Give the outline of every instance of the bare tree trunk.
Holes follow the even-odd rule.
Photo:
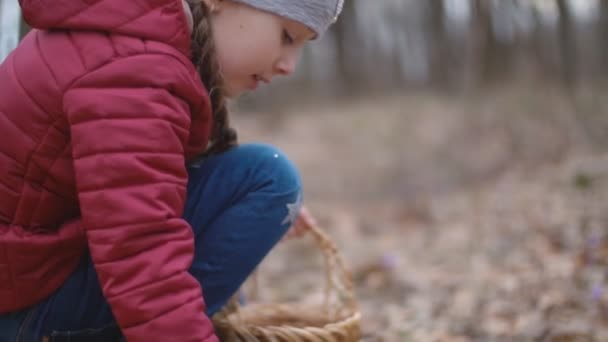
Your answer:
[[[608,71],[606,68],[608,68],[608,1],[602,0],[600,3],[600,16],[599,25],[599,42],[598,46],[600,50],[601,56],[601,63],[600,68],[602,68],[601,72],[604,76]]]
[[[546,42],[548,39],[542,24],[541,15],[537,7],[533,7],[531,10],[534,29],[531,34],[532,36],[530,40],[531,46],[529,47],[533,52],[534,63],[540,71],[539,73],[543,79],[553,81],[552,78],[554,74],[554,68],[555,66],[547,56],[552,54],[547,52],[548,48]]]
[[[451,59],[450,52],[449,41],[446,30],[446,21],[445,10],[443,0],[427,0],[428,5],[427,9],[428,13],[429,35],[428,39],[430,47],[430,67],[431,71],[430,75],[431,83],[435,86],[443,88],[447,86],[450,78],[449,73],[450,69],[448,64]]]
[[[480,65],[485,62],[485,50],[487,30],[487,21],[484,17],[487,13],[483,0],[471,0],[471,25],[469,37],[470,39],[470,44],[468,62],[469,69],[467,73],[473,86],[477,86],[483,79],[482,73]]]
[[[474,52],[473,65],[477,70],[473,70],[477,83],[495,83],[508,75],[512,66],[512,47],[506,42],[498,41],[493,26],[493,11],[492,2],[487,0],[473,0],[472,5],[472,22],[471,39],[473,40]]]
[[[562,77],[564,82],[567,87],[572,87],[576,81],[576,69],[577,63],[576,52],[576,48],[574,40],[574,31],[573,18],[567,3],[567,0],[556,0],[559,11],[559,19],[558,36],[560,47],[562,73]]]
[[[473,49],[471,62],[474,69],[470,70],[474,76],[473,77],[474,83],[479,84],[494,80],[494,73],[498,55],[497,50],[496,42],[492,26],[492,22],[491,5],[490,1],[484,0],[473,0],[472,5],[472,23],[471,38],[473,42],[472,47]]]
[[[356,35],[356,24],[355,1],[345,1],[341,19],[334,25],[334,29],[336,41],[336,51],[338,63],[337,68],[337,72],[341,86],[346,92],[353,89],[357,83],[356,81],[358,74],[356,68],[364,67],[365,63],[357,58],[358,54],[356,53],[357,45],[352,38]]]

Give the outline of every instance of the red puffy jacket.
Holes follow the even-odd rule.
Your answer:
[[[216,341],[211,322],[206,316],[200,285],[187,271],[193,258],[193,231],[182,218],[187,183],[186,162],[206,147],[210,133],[211,111],[208,95],[190,59],[190,32],[180,0],[20,0],[25,20],[35,28],[0,66],[0,313],[22,309],[44,299],[62,284],[73,270],[88,246],[104,292],[127,341]]]

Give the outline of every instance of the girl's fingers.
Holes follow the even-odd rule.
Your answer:
[[[303,206],[300,211],[292,227],[288,231],[284,237],[288,239],[303,236],[308,230],[312,226],[316,225],[316,221],[307,208]]]
[[[312,226],[314,226],[317,224],[316,221],[309,211],[307,207],[303,206],[298,216],[297,220],[297,224],[298,222],[307,229]]]

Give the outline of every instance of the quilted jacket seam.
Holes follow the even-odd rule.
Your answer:
[[[108,65],[120,60],[127,59],[139,56],[162,55],[168,56],[177,61],[183,66],[186,66],[186,64],[178,58],[172,54],[164,52],[156,52],[138,51],[138,52],[131,54],[120,56],[114,56],[110,58],[106,61],[91,69],[87,69],[80,75],[71,80],[62,90],[60,94],[63,94],[62,105],[63,108],[63,103],[66,93],[74,87],[74,85],[90,74],[94,72],[107,66]],[[89,88],[95,88],[94,86]],[[88,87],[84,87],[85,89]]]
[[[155,224],[159,223],[159,222],[159,219],[151,220],[132,222],[128,222],[119,224],[114,224],[106,226],[100,226],[92,228],[87,228],[87,232],[88,232],[107,229],[116,227],[117,228],[122,228],[128,226],[148,226],[151,224]],[[172,219],[164,219],[165,222],[171,222],[175,220],[180,221],[184,221],[184,219],[180,217],[176,217]]]
[[[176,121],[169,118],[153,117],[154,118],[142,117],[130,117],[126,118],[97,118],[80,121],[69,126],[74,127],[95,123],[101,121],[110,121],[133,120],[141,120],[158,121],[170,123],[176,130],[187,133],[189,132],[189,129],[184,127],[184,125]],[[87,87],[77,88],[80,89],[103,89],[105,88]],[[171,96],[176,96],[175,94],[171,94]],[[116,89],[115,87],[111,89]]]
[[[55,124],[56,120],[48,126],[44,135],[36,145],[28,157],[26,164],[23,180],[21,195],[18,204],[16,212],[19,212],[24,200],[24,189],[26,184],[33,183],[30,177],[31,165],[31,161],[35,155],[39,155],[42,147],[47,140],[52,128]],[[28,222],[23,222],[23,225],[27,226],[31,226],[41,205],[42,199],[40,195],[38,195],[35,200],[35,204],[31,213],[28,217],[29,218]],[[44,177],[40,181],[40,188],[48,178],[50,173],[47,172]],[[56,162],[57,158],[53,159],[53,164]]]
[[[159,246],[156,245],[136,250],[131,254],[127,254],[123,255],[119,258],[112,260],[107,260],[100,262],[95,262],[96,267],[112,265],[113,264],[122,262],[133,257],[147,252],[152,251]],[[142,285],[137,285],[123,290],[122,292],[113,294],[112,298],[113,297],[118,297],[123,296],[133,291],[142,289],[147,285],[163,282],[163,281],[182,275],[184,271],[178,271],[169,274],[163,278],[159,278],[158,280],[153,283],[146,283]],[[180,241],[184,239],[175,239],[172,241]]]
[[[199,291],[196,296],[194,296],[185,300],[180,304],[162,312],[161,312],[153,317],[147,318],[141,322],[137,322],[129,326],[125,328],[127,329],[134,328],[140,326],[149,324],[151,322],[179,309],[195,300],[202,299],[204,304],[204,300],[202,297],[202,291]],[[162,278],[163,281],[169,279],[177,277],[185,273],[180,271],[171,274],[166,277]],[[107,299],[123,296],[127,293],[132,291],[135,289],[130,289],[124,291]],[[136,289],[141,289],[146,287],[146,285],[141,285]]]
[[[40,45],[39,34],[36,34],[35,37],[36,48],[38,51],[38,56],[39,54],[41,60],[51,75],[56,85],[57,89],[60,89],[60,84],[55,74],[53,69],[48,62],[43,53],[43,50]],[[48,113],[51,114],[52,116],[52,113]]]
[[[23,166],[24,174],[23,180],[19,194],[19,198],[15,210],[15,214],[13,218],[13,224],[16,219],[22,219],[18,215],[20,211],[26,200],[24,194],[27,182],[28,177],[30,172],[31,162],[32,156],[37,152],[40,147],[41,143],[38,143],[33,150],[29,153]],[[36,107],[38,107],[37,109],[44,112],[43,108],[28,92],[23,85],[20,80],[16,69],[14,63],[12,63],[12,71],[14,75],[15,82],[22,90]],[[32,219],[32,216],[29,216],[29,222],[23,222],[24,226],[26,223],[28,226]],[[17,126],[22,133],[27,136],[27,134],[18,126]],[[37,198],[38,202],[35,207],[38,207],[40,203],[40,199]],[[48,134],[48,130],[47,130],[44,137]],[[13,122],[15,125],[17,124]]]
[[[161,2],[161,3],[149,9],[143,13],[138,14],[135,18],[130,18],[119,24],[113,27],[108,31],[110,31],[123,28],[126,25],[131,23],[132,22],[137,20],[146,15],[147,15],[155,10],[167,5],[166,3]]]
[[[5,121],[13,125],[13,127],[14,127],[19,130],[19,132],[24,134],[24,138],[25,136],[30,142],[35,143],[36,141],[37,140],[25,134],[24,130],[14,121],[12,120]],[[4,153],[3,154],[8,156],[11,159],[16,161],[13,157],[9,156],[6,152],[2,151],[0,151],[0,153]]]
[[[66,143],[61,152],[54,156],[50,165],[47,169],[50,172],[46,172],[44,178],[40,182],[41,187],[43,188],[42,191],[49,193],[51,192],[47,190],[47,183],[49,179],[51,174],[50,170],[53,170],[54,165],[56,164],[62,154],[63,155],[70,145]],[[39,197],[39,203],[33,212],[31,216],[33,221],[36,218],[42,201],[42,193]],[[42,141],[44,141],[53,128],[56,126],[59,120],[55,120],[49,127],[47,133]]]
[[[200,293],[194,297],[186,299],[181,305],[172,308],[164,311],[155,316],[150,318],[143,322],[138,322],[130,326],[125,328],[126,329],[130,329],[135,328],[148,324],[153,321],[158,319],[182,308],[184,305],[189,304],[196,300],[199,300],[201,297]],[[213,331],[212,334],[205,337],[204,340],[205,341],[208,339],[213,337]],[[204,304],[204,298],[203,300],[203,306]],[[202,313],[205,315],[207,314]]]
[[[0,155],[5,156],[11,161],[14,162],[14,166],[24,170],[25,166],[17,161],[14,157],[9,155],[7,152],[0,150]],[[19,195],[19,191],[15,190],[7,185],[7,179],[2,179],[2,181],[0,181],[0,185],[3,185],[8,189],[12,191],[16,194]]]
[[[14,77],[15,83],[25,94],[30,101],[35,105],[36,109],[45,114],[46,109],[37,101],[35,99],[28,91],[24,86],[18,75],[19,75],[15,67],[15,63],[11,63],[12,67],[11,71]],[[19,131],[29,138],[29,139],[36,142],[36,139],[28,135],[27,134],[26,130],[22,129],[16,122],[9,120],[11,122],[19,129]]]
[[[120,55],[117,50],[116,48],[116,44],[113,39],[114,35],[108,32],[105,32],[105,37],[107,38],[108,42],[108,43],[112,49],[113,53],[113,56],[118,56]]]
[[[150,154],[162,156],[174,155],[177,156],[183,156],[182,152],[155,151],[131,150],[127,151],[123,150],[110,150],[106,151],[100,152],[95,152],[81,155],[76,159],[80,160],[89,158],[97,156],[102,154],[105,155],[110,155],[131,154],[141,154],[143,155]]]
[[[9,191],[14,193],[17,196],[19,196],[19,192],[14,190],[14,189],[9,187],[5,181],[5,180],[1,181],[0,182],[0,188],[5,189]]]
[[[66,35],[67,35],[69,41],[76,52],[76,54],[78,57],[80,61],[82,68],[86,74],[87,67],[84,58],[80,52],[80,50],[77,45],[75,41],[71,31],[67,31]]]
[[[161,184],[161,183],[181,187],[186,187],[186,185],[178,182],[174,182],[166,180],[162,181],[156,180],[151,182],[134,184],[126,185],[109,186],[105,186],[101,189],[83,189],[79,190],[79,194],[88,194],[95,193],[101,191],[109,191],[121,189],[129,189],[141,187],[145,186]]]
[[[70,21],[72,19],[76,16],[80,14],[84,13],[89,10],[90,10],[104,1],[106,0],[99,0],[92,4],[91,6],[84,10],[79,9],[73,13],[71,13],[67,16],[59,20],[58,19],[58,23]]]

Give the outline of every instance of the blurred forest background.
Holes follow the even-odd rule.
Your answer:
[[[373,90],[377,93],[415,87],[448,90],[468,89],[520,79],[562,83],[568,86],[591,82],[604,82],[606,78],[605,68],[608,56],[608,2],[596,0],[434,0],[427,1],[405,0],[386,0],[380,1],[352,0],[345,2],[343,16],[328,35],[305,54],[298,74],[288,82],[314,88],[316,94],[334,96],[338,94],[352,95],[355,90],[368,94]],[[292,88],[278,86],[289,93]]]
[[[297,73],[234,102],[233,122],[243,141],[266,141],[286,150],[302,172],[307,204],[337,243],[351,268],[364,317],[363,326],[365,341],[608,341],[608,93],[608,1],[594,0],[346,0],[341,20],[323,37],[305,50]],[[261,268],[261,298],[268,300],[297,299],[314,300],[320,291],[322,277],[316,251],[306,240],[281,243]],[[28,29],[20,23],[17,0],[0,0],[0,61]]]

